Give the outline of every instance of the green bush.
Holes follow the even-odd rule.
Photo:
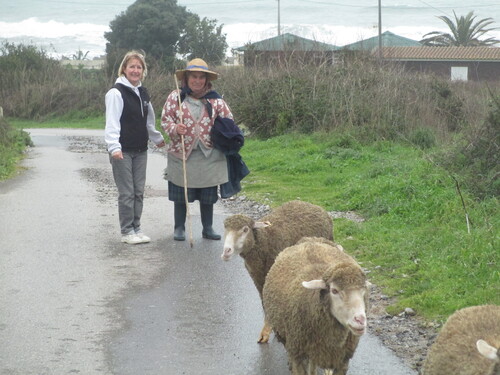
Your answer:
[[[436,138],[431,129],[427,128],[418,128],[411,132],[409,139],[412,144],[421,149],[430,149],[436,145]]]
[[[10,176],[16,168],[18,160],[21,158],[24,151],[27,146],[33,146],[33,145],[28,133],[21,130],[12,128],[4,118],[0,118],[0,181]]]
[[[452,85],[445,79],[421,75],[408,74],[396,66],[379,65],[377,61],[353,58],[347,61],[317,66],[293,64],[277,68],[223,68],[221,80],[216,81],[216,88],[224,93],[238,120],[251,130],[253,134],[262,138],[295,132],[331,131],[337,129],[343,129],[355,133],[357,138],[366,140],[387,139],[407,139],[410,135],[427,138],[414,139],[426,147],[432,146],[433,138],[446,138],[449,132],[456,131],[466,123],[479,121],[477,114],[484,106],[484,92],[472,85],[468,86]],[[468,108],[478,108],[475,112],[466,112],[464,97],[469,99]],[[428,134],[424,133],[426,128],[430,129]]]
[[[0,48],[0,68],[3,72],[0,76],[0,101],[3,107],[5,116],[27,119],[42,119],[52,116],[59,116],[72,111],[84,111],[88,114],[95,115],[104,112],[103,97],[107,83],[104,72],[97,70],[74,69],[63,66],[56,60],[47,55],[45,51],[35,46],[22,44],[16,45],[5,42]]]
[[[489,102],[489,110],[483,123],[476,127],[470,126],[465,129],[454,145],[445,151],[439,154],[440,163],[448,170],[477,197],[483,199],[487,197],[500,197],[500,95],[491,94]]]
[[[463,109],[463,101],[452,89],[450,82],[443,80],[436,79],[436,80],[432,82],[431,86],[434,96],[437,111],[443,118],[449,131],[457,131],[465,122],[465,117]]]

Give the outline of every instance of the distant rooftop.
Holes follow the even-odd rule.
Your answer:
[[[252,50],[259,51],[281,51],[285,50],[308,51],[331,51],[339,49],[339,47],[332,45],[300,37],[289,33],[286,33],[281,35],[236,48],[235,50],[240,52]]]
[[[408,61],[429,60],[452,61],[491,61],[500,62],[500,47],[447,47],[423,46],[421,47],[382,47],[382,58],[393,60]],[[378,53],[377,50],[373,53]]]
[[[419,42],[408,38],[397,35],[389,31],[387,31],[381,34],[382,44],[383,47],[418,47],[422,46]],[[379,40],[378,36],[373,37],[353,43],[339,47],[343,49],[356,50],[361,50],[370,51],[379,46]]]

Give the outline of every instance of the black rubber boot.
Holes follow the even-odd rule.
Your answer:
[[[186,208],[186,203],[174,203],[174,240],[179,241],[185,241],[185,232]]]
[[[200,204],[201,222],[202,222],[203,228],[202,234],[203,238],[214,240],[220,240],[222,235],[215,233],[212,227],[213,221],[213,204]]]

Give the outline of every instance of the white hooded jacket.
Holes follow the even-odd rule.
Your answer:
[[[107,149],[110,154],[121,150],[121,145],[119,141],[121,128],[120,120],[124,106],[122,97],[120,92],[117,88],[112,88],[105,94],[105,101],[106,109],[105,116],[106,120],[105,131],[105,141],[107,145]],[[162,134],[155,128],[155,117],[154,110],[151,103],[149,103],[147,122],[147,128],[150,140],[157,145],[164,141]],[[117,78],[116,82],[124,85],[133,89],[136,94],[140,97],[138,87],[140,87],[141,83],[137,86],[133,86],[124,75]]]

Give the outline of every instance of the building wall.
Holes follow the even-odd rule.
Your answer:
[[[93,60],[61,60],[60,62],[62,66],[70,65],[73,67],[77,68],[90,69],[101,69],[103,68],[105,64],[105,60],[103,59],[95,59]]]
[[[500,80],[500,62],[447,62],[431,61],[427,62],[423,61],[410,61],[402,63],[406,69],[411,71],[432,73],[440,75],[445,77],[450,78],[451,74],[451,67],[468,67],[468,80],[477,81],[493,81]]]

